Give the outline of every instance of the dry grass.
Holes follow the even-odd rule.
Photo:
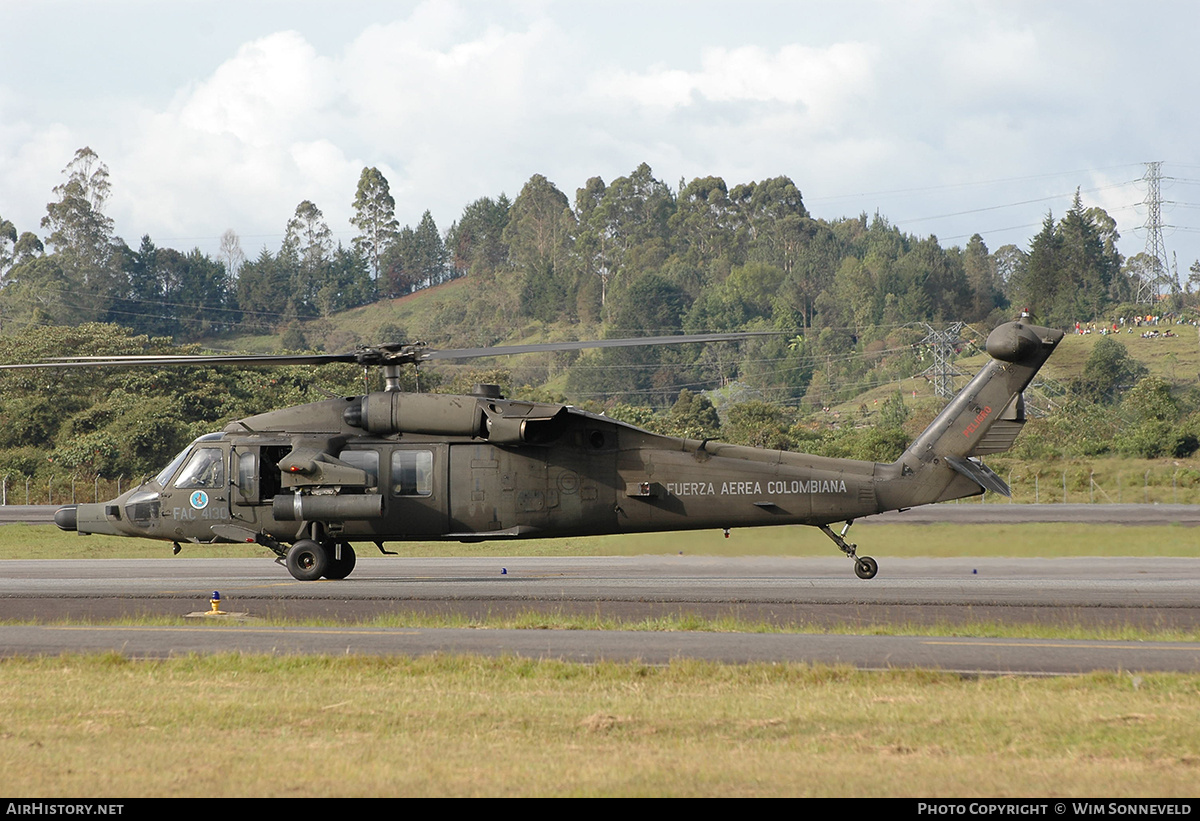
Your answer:
[[[53,796],[645,796],[1192,796],[1200,768],[1200,677],[1171,675],[969,679],[926,672],[869,673],[798,665],[725,666],[685,661],[660,668],[631,664],[592,665],[482,658],[275,658],[224,656],[141,663],[105,656],[9,660],[0,663],[0,758],[9,794]]]

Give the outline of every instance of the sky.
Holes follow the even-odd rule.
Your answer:
[[[400,223],[415,227],[427,209],[444,232],[478,197],[516,196],[534,173],[544,175],[571,199],[591,176],[610,182],[645,163],[674,190],[694,177],[721,176],[729,186],[780,176],[794,180],[812,216],[827,219],[878,213],[907,233],[962,247],[978,232],[992,251],[1011,243],[1026,250],[1048,214],[1061,218],[1078,190],[1085,205],[1102,207],[1116,220],[1127,257],[1147,247],[1147,162],[1161,162],[1163,240],[1183,277],[1200,255],[1200,110],[1196,104],[1194,45],[1200,6],[1191,2],[876,0],[690,0],[524,0],[399,2],[275,0],[0,0],[0,217],[44,237],[40,222],[76,150],[88,145],[108,168],[113,192],[106,208],[118,235],[135,248],[147,233],[158,246],[217,254],[222,232],[237,231],[247,257],[279,249],[287,222],[304,199],[320,207],[337,240],[350,244],[353,197],[363,167],[377,167],[389,181]]]

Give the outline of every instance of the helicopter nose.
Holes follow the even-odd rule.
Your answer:
[[[75,531],[77,528],[77,506],[72,505],[61,508],[56,511],[54,515],[54,523],[61,529],[65,531]]]

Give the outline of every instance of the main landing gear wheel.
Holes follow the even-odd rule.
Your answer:
[[[341,542],[340,545],[329,550],[329,562],[324,574],[325,578],[333,580],[339,580],[347,578],[353,570],[356,564],[356,554],[351,544],[347,542]],[[336,557],[340,546],[341,559]]]
[[[855,563],[855,572],[858,577],[862,579],[870,579],[875,577],[878,571],[878,564],[872,557],[858,557]]]
[[[329,569],[330,557],[329,551],[318,542],[308,539],[297,541],[288,551],[286,557],[286,566],[293,577],[302,581],[312,581],[317,580],[326,575]]]

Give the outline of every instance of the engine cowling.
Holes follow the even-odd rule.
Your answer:
[[[376,392],[362,397],[346,408],[342,418],[347,424],[377,435],[387,435],[409,433],[444,436],[465,436],[504,445],[547,444],[556,440],[565,431],[569,410],[563,405],[480,397],[390,392]]]

